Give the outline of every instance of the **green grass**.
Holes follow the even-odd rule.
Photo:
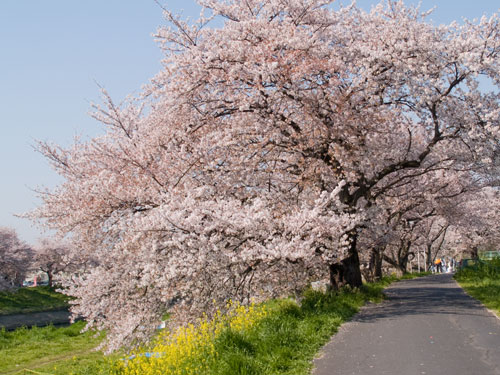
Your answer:
[[[275,301],[270,309],[274,312],[268,318],[264,319],[257,329],[246,334],[236,334],[229,330],[225,331],[217,341],[216,346],[219,357],[211,373],[221,375],[246,374],[307,374],[311,367],[311,360],[324,343],[336,332],[339,326],[356,312],[366,301],[365,295],[356,291],[345,291],[328,295],[311,291],[307,292],[300,306],[290,300]]]
[[[291,299],[272,300],[265,303],[266,309],[270,313],[252,328],[246,331],[236,331],[226,328],[215,340],[215,351],[217,355],[214,360],[203,357],[193,359],[189,364],[190,369],[177,369],[176,374],[195,374],[191,369],[202,368],[208,364],[208,370],[202,373],[208,375],[300,375],[309,374],[312,368],[312,361],[320,349],[338,329],[340,325],[348,320],[368,301],[379,302],[384,299],[383,289],[398,278],[392,276],[384,278],[379,283],[365,284],[360,289],[345,288],[337,292],[324,293],[311,290],[306,291],[299,304]],[[141,368],[142,373],[154,374],[153,365],[148,366],[146,360],[145,367]],[[118,366],[112,374],[125,374],[127,370]],[[403,277],[407,279],[419,276],[414,274]],[[131,370],[132,374],[139,374]],[[144,351],[150,351],[147,347]]]
[[[482,302],[485,306],[492,310],[500,317],[500,259],[496,259],[488,262],[481,263],[475,266],[463,268],[456,273],[454,277],[462,287],[468,294]]]
[[[117,357],[105,358],[102,352],[93,351],[103,337],[96,337],[92,332],[80,333],[85,323],[78,322],[70,326],[58,327],[51,326],[40,328],[35,327],[31,329],[23,328],[9,332],[4,330],[0,330],[0,374],[24,374],[26,369],[46,374],[82,374],[104,374],[106,369],[110,364],[110,360]]]
[[[428,271],[429,272],[411,273],[407,273],[402,276],[403,277],[397,278],[395,276],[391,276],[390,278],[398,280],[405,280],[412,279],[425,276],[432,275],[432,272]]]
[[[55,290],[47,286],[37,286],[39,287],[27,288],[20,288],[13,292],[0,292],[0,315],[46,311],[49,311],[63,309],[68,307],[68,297],[60,293],[55,292]]]
[[[326,294],[309,290],[305,293],[300,304],[288,299],[267,302],[272,313],[261,321],[256,328],[243,334],[227,330],[216,340],[217,361],[207,374],[227,375],[250,374],[264,375],[281,374],[308,374],[312,366],[312,360],[319,350],[337,330],[340,325],[351,317],[367,301],[379,302],[384,298],[382,290],[398,278],[388,277],[375,284],[365,284],[362,288],[354,289],[346,288],[342,291]],[[80,334],[85,322],[79,322],[67,327],[24,328],[9,332],[0,329],[0,374],[31,374],[24,369],[32,370],[42,374],[58,374],[98,375],[109,374],[114,366],[125,355],[121,352],[106,358],[102,353],[93,350],[102,339],[91,332]],[[417,275],[409,275],[404,278],[412,278]]]
[[[328,342],[331,337],[338,329],[340,325],[348,320],[368,301],[379,302],[384,299],[383,289],[398,278],[387,277],[376,283],[365,284],[359,289],[345,288],[339,292],[329,293],[323,293],[310,290],[305,293],[300,305],[291,300],[281,300],[268,302],[273,313],[262,321],[256,329],[245,334],[236,334],[229,329],[216,341],[216,351],[220,354],[217,361],[209,374],[226,375],[250,375],[273,374],[302,375],[309,374],[312,368],[312,361],[322,346]],[[413,278],[418,275],[404,277]]]

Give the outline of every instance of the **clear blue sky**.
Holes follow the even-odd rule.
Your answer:
[[[127,95],[140,92],[141,87],[160,69],[161,54],[151,35],[163,23],[162,12],[154,0],[0,0],[0,226],[14,227],[23,240],[33,243],[43,234],[27,220],[16,218],[13,214],[29,211],[41,203],[32,190],[40,186],[52,187],[61,181],[41,155],[32,150],[36,140],[47,140],[69,146],[75,136],[92,137],[102,132],[101,126],[87,115],[91,102],[99,102],[99,89],[96,82],[105,87],[117,103]],[[422,0],[423,11],[438,6],[430,19],[437,23],[448,23],[454,20],[460,21],[465,17],[470,19],[497,12],[499,7],[497,0]],[[196,18],[200,9],[193,0],[161,1],[169,8],[177,12],[183,9],[183,14]],[[378,1],[360,0],[357,4],[366,9]],[[419,1],[406,1],[414,4]]]

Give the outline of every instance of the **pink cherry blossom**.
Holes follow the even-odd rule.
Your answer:
[[[433,239],[446,220],[445,209],[456,198],[493,180],[493,165],[498,167],[500,57],[500,35],[497,15],[464,25],[432,26],[419,10],[391,0],[366,13],[353,5],[329,7],[330,0],[202,0],[205,11],[198,22],[189,23],[166,11],[167,26],[159,29],[156,36],[165,54],[162,69],[145,88],[142,95],[117,106],[104,91],[104,105],[96,105],[94,116],[105,125],[105,134],[88,142],[77,141],[71,149],[43,143],[39,147],[65,181],[55,189],[42,194],[44,203],[32,216],[73,241],[75,250],[94,261],[92,266],[68,276],[65,282],[66,292],[74,297],[73,313],[84,316],[92,327],[108,330],[108,349],[146,339],[167,311],[174,325],[211,313],[230,298],[245,302],[296,293],[312,281],[330,276],[332,286],[361,285],[360,265],[374,247],[404,249],[419,239],[417,227]],[[492,83],[493,92],[479,91],[479,77]],[[214,17],[222,27],[211,27]]]

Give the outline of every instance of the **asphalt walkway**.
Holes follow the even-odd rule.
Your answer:
[[[5,315],[0,315],[0,329],[4,328],[7,330],[12,330],[24,326],[28,327],[35,326],[45,326],[51,324],[58,325],[65,324],[69,324],[70,320],[70,313],[66,310],[59,310],[55,311],[21,314]]]
[[[500,375],[500,319],[466,294],[452,278],[451,274],[440,274],[417,279],[397,282],[385,291],[388,297],[383,303],[366,305],[350,322],[343,325],[339,331],[323,349],[320,357],[314,361],[315,366],[314,375],[483,375]]]

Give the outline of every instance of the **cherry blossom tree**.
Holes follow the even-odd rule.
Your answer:
[[[32,267],[47,273],[48,279],[48,284],[51,288],[54,284],[54,277],[61,272],[73,272],[81,266],[80,262],[77,257],[75,260],[76,252],[71,249],[72,244],[68,241],[58,240],[54,238],[41,238],[33,248],[33,258]]]
[[[360,249],[362,261],[367,265],[364,272],[367,279],[373,280],[381,277],[383,260],[400,274],[407,272],[408,263],[422,252],[423,248],[432,249],[432,256],[436,256],[443,244],[449,220],[453,220],[451,216],[459,214],[453,208],[462,202],[465,195],[469,196],[479,189],[477,180],[472,178],[469,172],[438,169],[395,186],[378,198],[377,202],[378,212],[363,229],[360,235]]]
[[[447,232],[450,226],[442,217],[428,219],[425,224],[421,238],[423,243],[422,246],[426,250],[424,251],[426,263],[425,270],[430,271],[433,264],[435,260],[438,256],[443,248],[443,246],[445,243]]]
[[[478,258],[478,249],[487,247],[493,244],[498,244],[500,240],[500,191],[495,187],[491,187],[487,186],[477,190],[466,196],[453,208],[455,214],[451,223],[450,231],[451,237],[447,245],[450,248],[459,250],[466,257]]]
[[[0,290],[10,289],[16,287],[21,286],[27,272],[30,268],[32,257],[32,251],[29,245],[20,240],[15,230],[7,227],[0,227]]]
[[[373,222],[391,226],[382,216],[390,197],[418,183],[420,194],[432,196],[441,170],[457,181],[461,175],[479,174],[490,166],[499,146],[500,33],[497,16],[462,25],[432,26],[418,9],[405,7],[403,3],[390,1],[365,12],[353,6],[332,8],[329,0],[201,0],[205,12],[197,23],[188,23],[165,10],[169,26],[158,30],[157,37],[165,53],[162,70],[153,78],[141,97],[118,105],[104,92],[105,106],[96,106],[95,117],[106,125],[106,134],[87,142],[77,141],[71,149],[41,143],[40,148],[65,180],[57,189],[43,193],[44,205],[32,215],[63,235],[69,234],[79,250],[97,259],[88,272],[70,276],[65,282],[68,293],[76,297],[72,311],[87,318],[90,326],[109,330],[109,349],[147,338],[163,314],[169,311],[174,323],[212,312],[230,297],[246,302],[291,293],[328,273],[332,286],[361,285],[360,259],[363,237]],[[479,90],[479,76],[493,83],[494,92]],[[211,18],[222,18],[222,27],[210,28]]]

